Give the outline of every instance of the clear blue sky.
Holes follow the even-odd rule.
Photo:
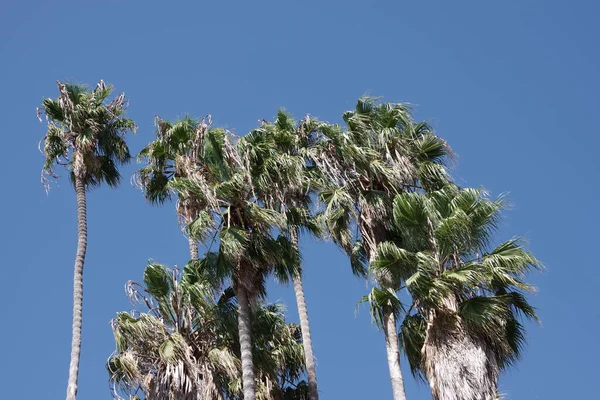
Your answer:
[[[532,300],[539,308],[544,326],[529,325],[529,345],[520,364],[500,380],[508,399],[599,399],[598,374],[600,315],[597,293],[600,272],[594,251],[598,249],[598,150],[600,143],[596,117],[600,108],[600,57],[598,51],[600,5],[593,1],[320,1],[168,2],[110,1],[6,1],[0,13],[0,109],[2,125],[2,184],[0,245],[3,264],[0,383],[2,399],[64,399],[71,337],[72,268],[76,245],[76,206],[73,188],[64,179],[46,195],[38,181],[42,159],[36,147],[46,128],[34,115],[43,97],[57,96],[56,79],[69,79],[92,84],[103,78],[130,98],[129,114],[139,125],[138,135],[129,141],[134,153],[152,139],[154,114],[170,119],[188,112],[196,117],[211,113],[215,122],[243,135],[261,118],[270,119],[282,105],[300,118],[306,113],[334,122],[365,92],[393,101],[414,102],[418,118],[428,119],[459,155],[454,175],[462,185],[483,185],[496,194],[509,190],[514,207],[505,220],[499,239],[525,234],[534,252],[548,267],[547,273],[530,277],[540,290]],[[123,169],[124,181],[119,190],[99,189],[89,193],[89,243],[85,274],[84,324],[79,396],[83,400],[110,399],[104,363],[115,346],[108,321],[116,312],[130,308],[122,289],[127,279],[140,279],[147,259],[182,265],[186,260],[186,242],[179,233],[173,207],[151,208],[128,182],[136,164]],[[330,244],[318,244],[303,240],[306,288],[322,399],[391,399],[383,337],[371,324],[366,309],[354,316],[355,303],[366,291],[364,283],[351,276],[346,259]],[[292,288],[272,285],[268,299],[286,302],[291,320],[297,319]],[[428,386],[415,383],[405,367],[409,400],[430,399]]]

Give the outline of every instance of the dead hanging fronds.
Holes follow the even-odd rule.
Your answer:
[[[149,312],[154,312],[156,305],[153,301],[151,297],[147,297],[145,293],[145,288],[139,283],[130,279],[125,285],[125,292],[127,297],[132,305],[144,305],[148,308]]]
[[[149,304],[150,312],[135,311],[120,313],[111,322],[117,348],[107,362],[113,396],[118,399],[139,395],[149,399],[218,400],[237,398],[241,395],[241,362],[236,353],[239,349],[237,325],[237,306],[230,288],[219,294],[212,290],[204,291],[202,282],[210,277],[202,275],[194,265],[186,265],[182,271],[151,263],[144,273],[144,286],[130,280],[126,286],[127,295],[138,304]],[[253,309],[255,351],[259,352],[257,367],[257,390],[266,394],[265,400],[270,398],[267,393],[281,392],[281,386],[296,382],[301,376],[303,368],[300,335],[292,333],[285,321],[280,307],[257,303]]]
[[[205,155],[204,151],[205,141],[206,136],[212,124],[212,118],[209,113],[206,117],[202,118],[200,122],[196,125],[195,133],[193,138],[192,145],[191,158],[194,160],[198,160],[203,159]]]
[[[416,180],[417,174],[417,168],[414,162],[413,163],[407,155],[399,153],[398,149],[394,149],[394,156],[390,158],[390,166],[394,174],[394,181],[392,182],[395,187],[402,187],[406,186],[413,185]]]
[[[130,183],[134,188],[143,190],[145,186],[145,180],[143,176],[141,174],[139,170],[135,172],[134,172],[130,178]]]
[[[243,165],[239,153],[233,143],[238,139],[236,135],[232,132],[226,129],[224,138],[223,147],[224,156],[228,164],[235,169],[242,169]]]
[[[43,122],[41,116],[44,112],[42,111],[44,111],[43,107],[37,107],[36,110],[36,114],[37,118],[41,124]],[[46,117],[46,122],[48,119],[47,114]],[[39,144],[38,147],[39,149]]]
[[[212,381],[214,373],[202,373],[214,369],[207,365],[206,346],[214,345],[208,325],[202,328],[207,330],[191,330],[195,323],[199,323],[210,316],[210,309],[205,310],[208,314],[201,314],[198,309],[202,304],[193,305],[188,301],[198,291],[180,282],[182,274],[178,269],[170,270],[158,264],[150,264],[146,271],[144,279],[147,287],[130,280],[126,285],[126,292],[132,303],[147,305],[148,312],[119,313],[111,323],[117,345],[117,352],[112,355],[107,364],[115,397],[120,399],[120,393],[142,393],[148,398],[169,400],[173,398],[191,400],[220,399],[221,392]],[[207,393],[206,387],[216,389]]]
[[[162,118],[160,115],[155,115],[154,122],[155,125],[157,129],[156,128],[157,137],[161,139],[167,138],[168,130],[170,127],[170,123]]]
[[[96,87],[95,92],[104,92],[106,90],[106,86],[105,82],[101,79],[97,84]]]
[[[125,108],[126,108],[127,104],[125,100],[125,95],[124,93],[120,93],[117,97],[108,104],[108,107],[111,111],[115,112],[115,110],[119,110]]]
[[[67,114],[74,109],[74,106],[72,101],[67,90],[67,89],[66,85],[57,80],[57,84],[59,89],[60,94],[59,99],[59,104],[62,110]]]

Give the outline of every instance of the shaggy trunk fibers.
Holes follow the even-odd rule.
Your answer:
[[[429,311],[425,342],[422,350],[425,372],[431,388],[433,400],[495,400],[497,396],[497,382],[499,375],[499,370],[495,356],[487,344],[480,338],[468,332],[462,320],[457,317],[457,305],[455,299],[448,299],[444,310]]]

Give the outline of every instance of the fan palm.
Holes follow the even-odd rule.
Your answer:
[[[358,100],[356,110],[346,112],[343,116],[347,129],[338,126],[325,124],[319,127],[320,135],[311,153],[315,166],[326,175],[328,184],[320,192],[320,198],[325,206],[324,217],[328,232],[334,241],[350,255],[353,271],[362,273],[366,264],[374,260],[377,246],[386,241],[390,226],[393,195],[398,193],[419,190],[434,190],[449,181],[442,163],[449,154],[449,150],[445,142],[434,134],[428,124],[414,121],[408,107],[403,104],[380,103],[375,99],[366,97]],[[392,298],[382,304],[383,312],[382,327],[385,335],[388,363],[395,400],[405,399],[403,380],[399,360],[396,313]],[[384,292],[393,291],[394,285],[382,274],[376,274],[375,278]]]
[[[204,205],[196,219],[189,225],[188,230],[193,237],[205,240],[214,232],[213,239],[218,239],[219,247],[214,267],[232,279],[234,289],[238,302],[238,320],[243,376],[244,399],[252,400],[256,398],[255,378],[252,354],[250,303],[265,295],[265,279],[273,270],[283,280],[294,274],[299,262],[298,252],[294,250],[287,238],[283,236],[276,237],[272,235],[274,229],[282,229],[286,226],[284,216],[279,212],[262,207],[253,192],[250,175],[227,133],[221,130],[212,130],[211,140],[205,140],[193,174],[187,177],[174,178],[171,185],[180,197],[190,197]]]
[[[523,293],[534,289],[523,281],[523,276],[533,268],[540,268],[540,264],[522,245],[520,239],[512,239],[488,251],[489,245],[505,204],[502,198],[491,201],[481,189],[460,189],[450,186],[425,196],[414,193],[403,193],[395,196],[393,208],[393,228],[398,236],[379,245],[371,267],[376,271],[395,277],[396,283],[404,282],[412,298],[412,303],[402,324],[400,338],[414,374],[427,377],[435,400],[491,400],[497,397],[497,382],[500,372],[512,364],[518,358],[525,339],[525,333],[519,317],[538,319]]]
[[[147,200],[153,204],[161,204],[170,199],[173,193],[171,186],[172,181],[177,178],[189,178],[196,173],[201,158],[207,158],[205,140],[210,141],[215,133],[211,128],[211,118],[210,115],[198,121],[188,116],[173,122],[156,117],[155,121],[156,129],[156,139],[141,150],[137,158],[144,161],[148,164],[139,170],[136,175],[137,185],[143,189]],[[199,213],[208,206],[197,196],[179,194],[177,204],[177,213],[183,226],[186,226],[199,217]],[[198,241],[188,234],[191,259],[198,259]]]
[[[319,226],[311,216],[309,209],[311,201],[311,182],[308,161],[309,144],[313,140],[312,135],[318,124],[316,121],[307,117],[298,126],[290,115],[280,109],[274,122],[270,123],[265,121],[260,126],[241,138],[239,145],[241,155],[250,174],[253,192],[258,200],[270,209],[283,212],[286,218],[286,231],[294,249],[298,253],[298,237],[301,227],[317,236],[321,235]],[[297,274],[292,277],[294,286],[303,341],[310,399],[318,400],[318,390],[309,321],[302,280],[302,269],[298,267]]]
[[[207,258],[188,263],[181,272],[155,263],[148,264],[144,274],[144,286],[130,280],[126,286],[128,295],[134,304],[144,305],[149,309],[145,312],[118,313],[112,323],[117,349],[107,363],[114,397],[119,398],[174,399],[241,399],[241,373],[235,297],[230,287],[220,292],[207,266]],[[286,324],[280,305],[258,304],[252,313],[253,319],[254,354],[257,373],[258,399],[282,398],[285,393],[299,394],[303,389],[299,378],[303,371],[303,358],[298,326]]]
[[[83,296],[83,273],[87,244],[86,191],[90,188],[105,183],[112,187],[118,186],[120,179],[118,165],[128,162],[131,157],[124,138],[125,134],[135,130],[134,122],[124,116],[127,103],[123,93],[107,104],[106,100],[112,91],[112,87],[107,85],[101,80],[94,89],[90,90],[84,85],[57,82],[60,93],[58,99],[44,99],[42,107],[38,108],[38,117],[41,121],[40,113],[45,113],[48,122],[47,131],[41,148],[45,161],[42,172],[42,182],[48,190],[49,178],[57,177],[54,171],[55,165],[61,165],[67,168],[75,188],[77,200],[78,228],[78,242],[74,270],[74,298],[71,354],[67,394],[67,400],[76,399],[81,345],[82,314]]]

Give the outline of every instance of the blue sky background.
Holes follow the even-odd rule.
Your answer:
[[[461,185],[483,185],[495,194],[508,191],[515,208],[507,215],[498,239],[525,234],[535,254],[547,264],[548,272],[530,277],[540,290],[531,300],[539,307],[544,326],[529,325],[529,345],[520,364],[500,379],[508,399],[598,399],[600,307],[596,290],[600,281],[597,258],[598,240],[598,126],[600,79],[598,3],[593,1],[339,1],[167,2],[110,0],[90,2],[13,1],[4,3],[0,12],[0,109],[2,125],[2,173],[0,252],[3,261],[0,384],[1,399],[59,399],[65,394],[71,337],[72,269],[76,245],[76,203],[73,189],[64,178],[46,196],[39,180],[42,158],[36,147],[46,128],[35,118],[35,109],[44,97],[57,97],[56,79],[70,79],[94,85],[100,79],[113,84],[130,99],[129,115],[139,124],[138,134],[129,141],[134,153],[152,139],[154,114],[170,119],[188,113],[199,117],[211,112],[214,122],[242,134],[255,126],[258,119],[271,119],[281,105],[300,118],[306,113],[336,123],[362,93],[415,103],[417,118],[429,120],[460,156],[454,174]],[[118,190],[98,189],[88,194],[89,242],[85,274],[84,324],[79,396],[83,400],[110,399],[104,363],[115,347],[108,321],[116,312],[130,308],[122,287],[128,279],[139,279],[148,258],[170,265],[186,263],[187,242],[180,234],[173,207],[152,208],[127,181],[138,165],[123,168],[124,182]],[[333,246],[304,240],[305,286],[318,365],[318,380],[323,399],[391,399],[383,337],[371,324],[366,309],[354,316],[355,303],[366,291],[365,284],[351,276],[347,260]],[[290,321],[297,318],[292,288],[271,285],[269,299],[287,303]],[[430,399],[428,386],[415,383],[405,367],[408,399]]]

